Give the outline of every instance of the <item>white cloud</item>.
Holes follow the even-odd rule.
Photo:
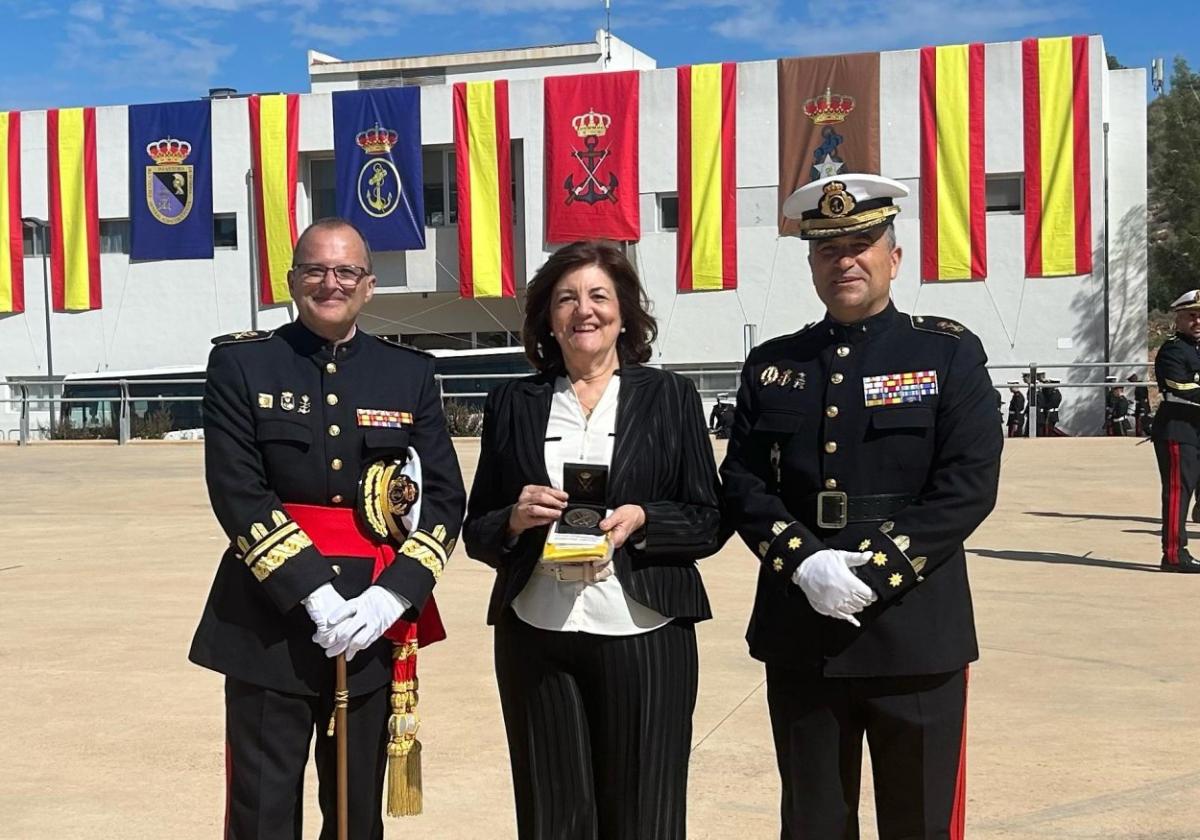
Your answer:
[[[81,0],[72,4],[69,9],[69,14],[75,17],[96,22],[103,20],[104,16],[104,9],[101,3],[96,0]]]
[[[1029,34],[1031,30],[1071,18],[1078,11],[1069,4],[1045,4],[1036,0],[994,0],[986,5],[960,0],[911,0],[902,4],[889,0],[848,0],[836,6],[813,3],[786,7],[777,0],[753,0],[736,4],[710,0],[691,0],[696,3],[729,8],[730,15],[710,26],[713,32],[729,39],[752,41],[772,49],[807,54],[825,54],[896,48],[911,48],[929,44],[995,40]]]

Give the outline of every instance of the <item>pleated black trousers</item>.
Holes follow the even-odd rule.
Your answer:
[[[782,784],[781,809],[781,840],[859,840],[858,808],[864,734],[871,753],[878,830],[881,840],[963,840],[965,821],[965,736],[967,672],[905,677],[832,678],[768,664],[767,669],[768,702]]]
[[[319,783],[319,802],[323,818],[320,840],[336,840],[336,739],[325,734],[332,710],[332,695],[313,697],[283,693],[226,677],[226,746],[227,794],[224,840],[300,840],[302,833],[303,779],[314,729],[317,733],[315,760]],[[383,840],[382,793],[386,766],[387,722],[390,712],[389,685],[349,700],[348,714],[349,836],[354,840]]]
[[[495,629],[495,664],[509,747],[520,840],[680,840],[686,836],[686,788],[693,715],[698,685],[698,661],[694,622],[675,621],[649,633],[630,636],[609,636],[541,630],[527,624],[507,608]]]

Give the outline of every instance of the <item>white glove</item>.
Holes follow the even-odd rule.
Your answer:
[[[331,583],[325,582],[302,601],[319,632],[326,630],[331,624],[331,616],[347,603],[341,594],[337,592]]]
[[[824,549],[805,559],[793,574],[793,581],[805,594],[811,607],[820,614],[847,621],[857,627],[861,626],[854,615],[876,600],[876,594],[849,570],[867,563],[872,557],[871,552],[855,552],[832,549]]]
[[[348,601],[330,616],[326,628],[314,635],[313,640],[325,648],[326,657],[333,658],[345,652],[347,661],[352,660],[354,655],[377,641],[411,606],[406,600],[382,586],[372,585],[360,595]]]

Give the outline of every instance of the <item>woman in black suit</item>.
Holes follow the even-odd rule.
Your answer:
[[[689,379],[644,365],[657,331],[635,271],[615,244],[594,241],[573,243],[553,254],[529,286],[523,331],[526,354],[540,374],[494,387],[486,401],[481,452],[463,531],[467,554],[498,570],[487,618],[495,627],[495,663],[510,751],[519,833],[521,840],[667,840],[685,837],[687,767],[698,678],[695,623],[712,616],[695,561],[719,549],[718,481],[699,396]],[[603,529],[614,548],[611,558],[577,566],[544,562],[543,551],[549,528],[564,512],[563,463],[608,466]]]

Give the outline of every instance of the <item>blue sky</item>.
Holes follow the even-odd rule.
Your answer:
[[[211,86],[229,86],[244,91],[307,91],[306,49],[317,49],[345,59],[413,55],[588,40],[605,19],[602,0],[191,0],[0,0],[0,109],[19,109],[166,101],[199,97]],[[1190,0],[1131,3],[1126,0],[989,0],[983,3],[954,0],[613,0],[613,32],[657,59],[661,67],[720,60],[746,60],[979,41],[1011,40],[1029,36],[1100,33],[1108,50],[1127,66],[1147,66],[1154,56],[1165,57],[1169,75],[1173,56],[1183,55],[1195,70],[1200,64],[1200,3]]]

